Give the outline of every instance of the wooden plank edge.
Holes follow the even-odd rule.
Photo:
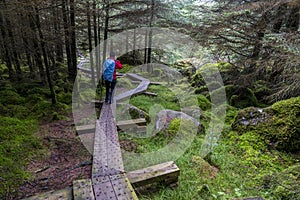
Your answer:
[[[178,180],[178,176],[180,175],[180,170],[176,164],[172,161],[171,161],[169,162],[168,162],[152,166],[143,169],[132,171],[127,173],[127,176],[131,183],[134,187],[138,187],[143,186],[157,182],[165,182],[169,184],[173,182]]]
[[[95,198],[93,189],[91,179],[83,179],[81,180],[77,180],[73,181],[73,194],[74,200],[81,200],[85,199],[94,200]]]
[[[44,199],[51,200],[72,200],[73,198],[72,187],[69,187],[67,188],[55,191],[51,191],[35,195],[36,196],[29,197],[22,200],[46,200]]]

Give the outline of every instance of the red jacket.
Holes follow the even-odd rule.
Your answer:
[[[115,67],[113,76],[113,80],[116,80],[117,79],[116,70],[117,69],[122,69],[122,65],[119,60],[115,60]]]

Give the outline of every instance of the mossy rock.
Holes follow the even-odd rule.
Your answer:
[[[286,100],[278,102],[274,104],[270,107],[263,109],[252,107],[247,108],[240,111],[235,119],[234,123],[232,125],[232,129],[242,134],[249,131],[254,131],[263,136],[266,142],[274,148],[284,151],[292,152],[296,152],[300,150],[300,97],[297,97]]]
[[[230,99],[230,105],[231,105],[238,108],[245,108],[251,106],[258,106],[258,101],[253,91],[249,88],[240,88],[235,95],[233,95]]]
[[[207,89],[208,87],[209,91],[212,91],[220,88],[223,87],[222,83],[221,83],[217,81],[211,81],[213,82],[209,82],[207,85]]]
[[[264,109],[253,107],[249,107],[239,111],[237,115],[233,124],[232,125],[232,129],[242,134],[242,133],[253,130],[257,129],[259,124],[262,123],[267,123],[268,119],[270,119],[273,117],[268,113],[263,110]]]
[[[191,78],[191,85],[194,87],[198,87],[207,85],[206,84],[206,83],[203,77],[200,72],[201,71],[196,71],[196,72]]]
[[[201,86],[195,89],[195,94],[207,94],[209,91],[207,87],[208,86]]]
[[[272,119],[268,123],[264,124],[264,126],[262,130],[270,141],[276,148],[280,150],[291,151],[300,151],[300,97],[296,97],[290,99],[281,101],[276,103],[271,106],[271,109],[269,109],[269,113],[273,115]]]

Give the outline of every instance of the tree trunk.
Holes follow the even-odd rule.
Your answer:
[[[104,40],[103,53],[102,57],[103,55],[103,63],[106,59],[107,45],[108,34],[109,18],[109,1],[105,0],[104,2],[105,12],[105,18],[104,33]]]
[[[287,4],[285,3],[283,3],[283,4],[279,6],[275,17],[275,21],[273,27],[273,32],[278,33],[279,33],[281,28],[283,24],[284,16],[286,12],[287,8]]]
[[[154,19],[154,10],[155,4],[154,0],[152,0],[151,3],[151,15],[149,23],[150,30],[149,33],[148,48],[147,62],[148,64],[152,62],[151,53],[152,55],[152,23]],[[149,73],[151,70],[151,65],[147,65],[149,66],[147,68]]]
[[[11,46],[12,55],[13,61],[15,67],[16,73],[17,71],[17,76],[19,80],[22,78],[22,72],[19,60],[19,58],[16,48],[15,39],[11,28],[11,24],[9,20],[7,19],[6,19],[8,34],[9,39]]]
[[[59,13],[57,8],[53,6],[52,11],[54,18],[53,26],[54,30],[54,34],[56,38],[55,43],[55,66],[56,70],[55,70],[57,78],[59,78],[57,71],[61,66],[63,62],[64,58],[63,53],[63,41],[61,37],[61,28],[60,24]],[[52,4],[55,5],[57,4],[57,1],[53,0],[52,0]]]
[[[90,8],[90,4],[89,0],[87,2],[87,15],[88,31],[88,41],[90,58],[91,72],[92,76],[92,80],[91,82],[93,87],[95,87],[95,80],[94,65],[93,52],[92,54],[93,50],[92,40],[91,23],[91,17],[90,13],[91,9]]]
[[[45,69],[46,67],[46,72],[49,88],[51,93],[52,105],[55,105],[57,103],[56,96],[53,85],[49,68],[48,56],[46,50],[46,43],[44,39],[43,32],[42,34],[40,19],[38,11],[39,10],[35,7],[36,16],[37,28],[39,34],[41,45],[44,61]]]
[[[145,37],[145,43],[144,58],[144,64],[148,63],[147,62],[147,57],[148,53],[147,55],[148,49],[148,31],[146,28]]]
[[[70,39],[69,22],[67,6],[67,0],[62,0],[62,4],[63,20],[64,33],[65,41],[65,45],[67,58],[67,62],[69,78],[71,81],[72,71],[72,62],[70,46]]]
[[[40,51],[40,47],[38,43],[38,38],[36,34],[36,29],[35,24],[38,23],[33,20],[36,20],[36,16],[29,15],[29,17],[27,18],[31,19],[30,22],[30,27],[31,31],[33,34],[32,38],[33,48],[33,52],[34,56],[35,64],[38,67],[39,71],[40,78],[43,85],[46,85],[46,77],[42,60],[42,56]]]
[[[74,82],[77,74],[77,59],[76,42],[76,35],[75,30],[76,26],[75,21],[75,4],[74,0],[70,0],[70,22],[71,28],[70,35],[71,39],[70,41],[71,53],[72,65],[71,78],[72,82]]]
[[[288,17],[286,26],[287,26],[288,31],[294,32],[298,31],[299,27],[300,10],[300,6],[298,5],[294,5],[296,6],[292,7],[290,13]]]
[[[100,55],[98,43],[97,25],[97,14],[96,9],[97,11],[97,7],[96,4],[97,6],[96,0],[94,0],[93,3],[93,21],[94,37],[94,43],[95,51],[94,49],[95,54],[96,64],[96,72],[97,80],[101,79],[100,78],[100,76],[99,67],[100,63],[99,58],[100,60]],[[94,79],[93,81],[95,84],[95,76],[92,78]]]
[[[4,60],[8,69],[9,77],[10,79],[14,79],[15,75],[12,64],[12,60],[10,55],[7,40],[7,36],[4,24],[4,21],[3,16],[1,10],[0,13],[0,28],[3,46],[4,54]]]
[[[136,29],[134,29],[133,34],[133,56],[134,64],[138,63],[136,61],[136,50],[137,52],[136,47]]]

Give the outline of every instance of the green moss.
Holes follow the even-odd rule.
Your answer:
[[[178,132],[180,125],[182,121],[181,119],[177,118],[176,118],[172,120],[169,125],[168,129],[168,133],[170,133],[172,135],[176,135],[177,131]]]
[[[44,100],[40,102],[39,102],[32,107],[30,111],[31,111],[29,117],[34,119],[38,119],[42,121],[49,121],[61,119],[63,118],[63,115],[66,115],[68,111],[69,113],[70,108],[71,107],[67,105],[62,103],[58,103],[55,105],[51,105],[53,104],[49,101]]]
[[[287,168],[276,174],[277,175],[272,178],[275,179],[275,180],[271,186],[272,180],[268,183],[268,187],[272,187],[272,191],[273,195],[278,197],[281,199],[300,199],[299,187],[300,183],[300,166],[298,163],[297,165],[293,165]]]
[[[125,64],[121,65],[124,67],[121,69],[116,70],[120,73],[125,73],[129,72],[132,68],[132,66]]]
[[[6,193],[13,192],[15,188],[19,186],[25,180],[29,178],[29,174],[25,172],[24,168],[31,156],[37,154],[37,149],[41,149],[41,145],[39,139],[35,137],[34,133],[37,129],[37,121],[33,120],[25,120],[21,121],[17,119],[13,118],[4,117],[0,117],[1,124],[0,125],[0,180],[0,198],[6,199],[4,197]]]
[[[300,151],[300,97],[295,97],[297,98],[293,98],[275,103],[271,106],[271,110],[269,111],[273,116],[271,120],[267,123],[263,125],[261,131],[272,144],[274,144],[277,149],[289,151]]]
[[[211,104],[209,100],[204,96],[200,94],[201,95],[197,95],[198,105],[202,110],[209,110],[211,108]]]
[[[69,105],[71,105],[72,101],[72,94],[70,93],[63,93],[65,92],[57,94],[57,98],[58,102],[63,103]]]
[[[0,102],[1,104],[6,105],[12,104],[15,105],[19,105],[25,103],[25,98],[20,96],[17,92],[10,90],[2,90],[4,91],[0,91],[0,97],[1,95]]]
[[[148,92],[152,92],[157,94],[157,97],[153,97],[145,95],[137,95],[133,96],[130,100],[130,104],[131,104],[139,108],[148,113],[149,113],[149,110],[153,105],[158,104],[162,107],[166,109],[169,109],[179,111],[180,107],[177,96],[168,88],[158,85],[154,85],[149,87]]]
[[[117,87],[121,87],[125,86],[127,88],[133,88],[133,86],[131,80],[127,78],[122,78],[124,77],[120,78],[119,78],[117,82]]]

